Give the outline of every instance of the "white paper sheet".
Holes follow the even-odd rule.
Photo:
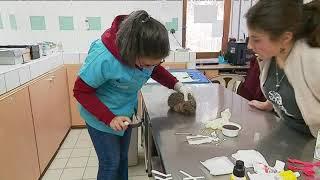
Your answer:
[[[265,165],[269,166],[263,155],[259,152],[255,150],[238,150],[237,153],[233,154],[232,153],[232,157],[236,159],[236,160],[240,160],[244,161],[244,164],[246,168],[249,168],[254,166],[253,164],[257,163],[261,163]]]
[[[233,164],[227,157],[223,156],[221,157],[217,157],[210,159],[206,160],[205,162],[201,162],[201,164],[202,164],[209,170],[211,175],[216,175],[214,176],[220,175],[231,174],[233,170],[234,165]]]

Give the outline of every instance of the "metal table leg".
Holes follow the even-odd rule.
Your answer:
[[[142,105],[142,113],[143,119],[142,128],[141,128],[143,135],[142,133],[141,138],[145,138],[142,141],[144,147],[145,165],[146,171],[149,177],[153,176],[152,175],[151,170],[152,172],[152,165],[151,161],[152,151],[152,142],[151,127],[150,120],[146,109],[144,103]]]
[[[149,120],[147,126],[148,131],[147,138],[148,136],[147,143],[147,150],[148,148],[147,155],[147,159],[148,157],[147,161],[148,165],[147,163],[147,172],[149,177],[152,177],[152,172],[151,174],[152,168],[152,156],[151,158],[152,154],[151,155],[152,151],[152,139],[151,126],[149,122]]]
[[[146,110],[143,105],[142,111],[143,109],[143,120],[144,118],[142,129],[143,129],[143,133],[141,137],[142,138],[143,138],[144,153],[145,161],[145,169],[147,173],[148,171],[148,122],[147,113],[145,112]]]
[[[145,115],[144,110],[144,105],[143,98],[140,99],[142,99],[141,102],[142,100],[141,105],[141,118],[140,116],[142,123],[143,121],[141,128],[141,140],[140,138],[141,142],[140,140],[141,144],[141,147],[145,148],[144,145],[145,138],[144,137],[145,126],[144,124],[145,120],[144,113]]]

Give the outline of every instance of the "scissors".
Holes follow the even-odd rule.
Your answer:
[[[307,176],[314,176],[315,174],[314,167],[319,167],[320,165],[320,161],[314,163],[301,161],[296,159],[291,159],[289,158],[287,162],[290,163],[287,166],[288,169],[294,171],[298,171],[302,172]]]

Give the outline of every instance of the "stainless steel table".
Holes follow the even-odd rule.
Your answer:
[[[252,108],[247,105],[248,101],[234,93],[217,84],[193,84],[189,86],[194,93],[197,103],[197,113],[193,116],[184,116],[174,112],[170,111],[167,105],[167,98],[173,91],[158,85],[151,85],[145,86],[142,90],[142,94],[144,101],[143,109],[146,156],[147,173],[151,176],[151,160],[152,140],[154,142],[165,172],[173,174],[173,179],[182,179],[183,177],[179,170],[183,170],[195,176],[204,176],[208,179],[226,179],[230,176],[224,176],[214,177],[199,163],[213,157],[222,156],[230,156],[238,150],[254,149],[260,152],[272,167],[277,159],[285,161],[288,157],[308,161],[313,160],[313,155],[315,144],[315,139],[310,136],[301,134],[288,127],[273,114],[260,111]],[[223,137],[227,140],[218,145],[213,144],[197,145],[188,145],[184,135],[175,135],[176,132],[189,132],[197,134],[203,126],[203,122],[218,117],[221,111],[227,108],[231,109],[232,115],[230,121],[239,123],[242,127],[239,136],[235,138],[231,138]]]

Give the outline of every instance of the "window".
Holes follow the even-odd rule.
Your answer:
[[[184,0],[184,27],[186,27],[183,33],[183,38],[185,47],[197,52],[200,54],[208,53],[208,57],[204,57],[207,58],[215,56],[218,54],[213,52],[219,52],[224,45],[225,41],[224,39],[229,37],[223,35],[225,34],[229,35],[230,10],[231,4],[231,0]]]

